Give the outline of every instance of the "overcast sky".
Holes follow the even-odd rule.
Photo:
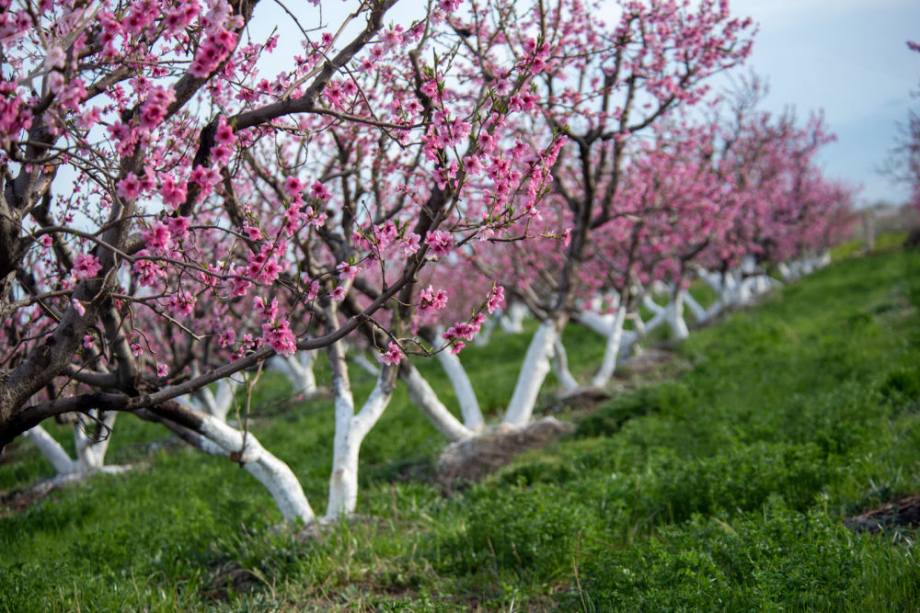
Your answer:
[[[786,104],[794,104],[802,113],[814,109],[824,109],[829,124],[840,140],[828,148],[823,160],[828,174],[863,186],[861,201],[887,200],[897,202],[906,198],[906,190],[877,172],[894,141],[897,122],[904,118],[911,102],[910,92],[920,86],[920,53],[910,52],[906,46],[906,40],[920,40],[920,0],[732,0],[733,12],[752,16],[760,25],[751,62],[752,67],[769,81],[771,89],[767,103],[770,108],[780,109]]]

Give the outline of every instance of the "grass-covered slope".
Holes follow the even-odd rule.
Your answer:
[[[271,529],[281,519],[267,493],[240,468],[169,442],[164,430],[124,416],[117,422],[109,462],[146,464],[125,476],[96,478],[84,485],[59,492],[23,512],[0,510],[0,610],[251,609],[353,608],[465,609],[662,610],[911,610],[920,606],[920,570],[911,534],[857,535],[842,526],[846,516],[920,488],[920,254],[892,251],[866,258],[848,259],[771,295],[764,303],[697,332],[678,349],[682,372],[677,378],[625,392],[580,421],[576,433],[552,448],[528,454],[484,482],[445,500],[426,479],[442,442],[400,393],[362,450],[361,517],[312,537]],[[282,381],[268,374],[255,399],[254,430],[266,446],[293,466],[315,507],[322,508],[329,466],[332,417],[329,401],[282,406],[290,391]],[[462,354],[486,408],[497,411],[509,397],[528,338],[496,336],[488,348],[471,348]],[[51,471],[26,442],[19,442],[0,469],[0,490],[22,487]],[[565,334],[573,370],[586,373],[602,354],[602,339],[575,327]],[[450,398],[449,387],[433,363],[422,365],[440,395]],[[356,371],[365,391],[370,382]]]

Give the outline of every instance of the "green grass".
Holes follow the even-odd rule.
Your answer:
[[[243,610],[326,608],[437,610],[498,609],[637,610],[912,610],[920,606],[920,571],[911,531],[898,537],[854,534],[841,525],[845,516],[920,488],[920,255],[888,248],[870,257],[845,259],[690,337],[679,349],[679,359],[688,366],[675,378],[624,392],[579,422],[575,433],[552,448],[528,453],[484,482],[446,500],[426,479],[442,442],[400,392],[362,449],[360,516],[312,538],[273,528],[281,519],[266,491],[237,466],[173,444],[163,429],[123,416],[116,425],[109,462],[145,464],[123,477],[98,477],[81,486],[61,491],[26,511],[0,517],[0,610],[234,609]],[[320,513],[329,469],[332,410],[329,401],[302,403],[278,412],[291,389],[270,372],[254,397],[255,432],[267,447],[291,465]],[[488,413],[497,413],[510,396],[527,337],[496,335],[488,349],[470,348],[462,354]],[[0,465],[0,490],[24,486],[51,470],[26,442],[12,450],[17,461]],[[574,372],[586,375],[604,352],[600,337],[572,326],[564,336]],[[435,364],[419,365],[451,405],[449,387]],[[367,393],[371,381],[355,370],[357,393]]]

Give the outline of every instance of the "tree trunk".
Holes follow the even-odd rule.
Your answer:
[[[600,367],[592,380],[592,385],[596,387],[603,387],[608,384],[615,371],[623,337],[623,331],[626,315],[626,308],[621,306],[615,314],[613,326],[606,339],[604,356]]]
[[[436,357],[451,383],[456,395],[465,427],[473,431],[481,430],[484,426],[484,421],[475,391],[459,357],[448,350],[437,352]]]
[[[505,332],[510,333],[520,333],[524,331],[523,325],[523,321],[527,314],[527,307],[522,303],[513,300],[509,305],[507,311],[500,317],[500,324]]]
[[[464,440],[473,436],[474,432],[463,424],[445,407],[431,387],[414,366],[410,364],[403,367],[400,374],[407,386],[410,399],[429,419],[434,426],[449,440],[453,442]]]
[[[208,453],[228,458],[239,463],[269,491],[286,521],[291,522],[301,519],[306,525],[314,521],[315,517],[300,483],[288,465],[266,450],[251,432],[242,432],[233,428],[215,417],[208,415],[201,415],[202,424],[194,442],[197,447]]]
[[[567,357],[567,353],[561,338],[557,337],[553,349],[552,363],[553,371],[563,390],[567,393],[573,392],[579,388],[579,384],[570,371]]]
[[[324,520],[333,521],[353,513],[357,502],[359,457],[360,447],[364,439],[379,419],[391,399],[396,370],[393,366],[382,366],[375,386],[360,412],[356,415],[343,348],[340,343],[333,343],[328,349],[332,372],[333,388],[335,399],[335,428],[332,472],[330,478],[327,509]]]
[[[510,402],[507,408],[503,423],[516,427],[525,426],[531,419],[539,392],[550,369],[550,360],[555,342],[558,337],[557,325],[553,322],[547,321],[541,324],[535,333],[529,346]]]
[[[684,302],[687,290],[675,289],[672,299],[667,308],[668,312],[668,322],[674,339],[680,341],[685,340],[689,335],[689,330],[684,317]]]

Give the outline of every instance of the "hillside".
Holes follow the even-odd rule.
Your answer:
[[[555,415],[576,421],[576,432],[549,448],[529,452],[482,482],[444,497],[432,477],[442,441],[406,398],[402,388],[362,449],[359,517],[316,534],[277,530],[280,515],[263,488],[239,468],[182,446],[160,428],[123,415],[116,425],[108,462],[137,465],[125,475],[98,477],[22,508],[0,506],[0,610],[252,609],[353,608],[563,610],[908,610],[920,603],[920,567],[914,558],[915,530],[906,526],[880,534],[853,533],[843,519],[920,489],[920,254],[893,247],[868,257],[846,256],[808,278],[774,292],[761,303],[695,332],[654,372],[624,372],[612,399],[592,408],[564,409]],[[264,444],[293,467],[311,500],[321,504],[330,465],[332,413],[330,401],[292,402],[286,380],[268,372],[253,399],[252,428]],[[497,334],[486,348],[472,347],[462,353],[484,409],[494,414],[507,402],[528,337]],[[24,487],[51,473],[37,452],[20,439],[0,466],[0,492]],[[604,350],[600,337],[572,326],[564,337],[573,371],[585,375]],[[452,401],[447,382],[434,363],[418,364],[443,397]],[[357,396],[368,393],[370,377],[356,369],[353,374]],[[71,446],[66,428],[49,429]]]

